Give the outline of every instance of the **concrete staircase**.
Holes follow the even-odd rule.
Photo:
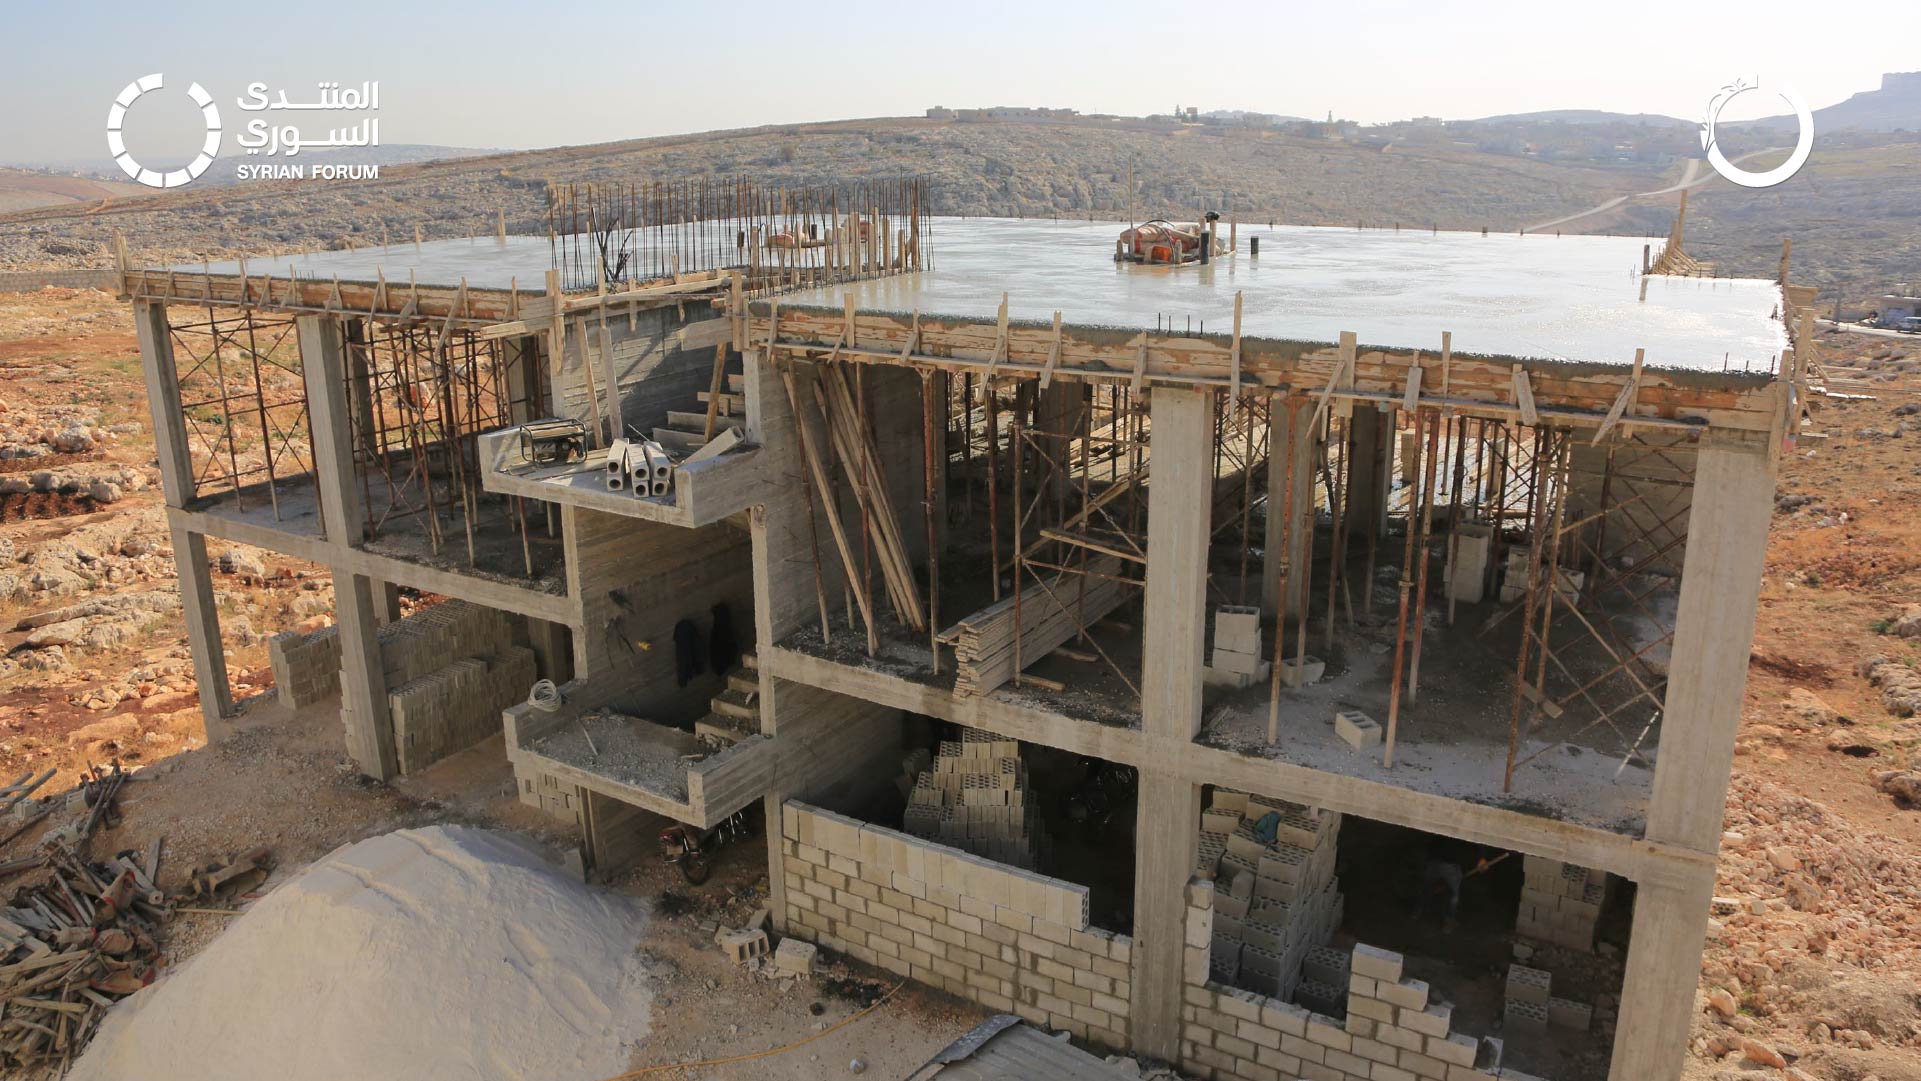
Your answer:
[[[758,661],[753,652],[741,655],[739,666],[726,675],[725,687],[710,700],[710,714],[695,723],[695,735],[711,738],[725,745],[731,745],[760,731]]]
[[[698,394],[699,410],[674,410],[668,412],[665,425],[652,428],[652,439],[671,453],[683,458],[706,444],[706,407],[712,396],[707,390]],[[726,391],[721,394],[715,430],[716,436],[727,429],[743,427],[745,407],[744,376],[730,373],[726,378]]]

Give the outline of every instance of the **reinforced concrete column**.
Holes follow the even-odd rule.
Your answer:
[[[211,745],[231,734],[232,703],[204,536],[170,519],[170,532],[206,738]],[[170,330],[164,303],[141,301],[134,304],[135,327],[140,348],[164,499],[169,508],[182,509],[194,496],[193,474]]]
[[[1674,641],[1646,837],[1712,855],[1718,851],[1728,782],[1742,707],[1768,525],[1772,515],[1775,474],[1767,433],[1708,430],[1698,451]],[[1614,1081],[1678,1078],[1686,1049],[1701,955],[1714,884],[1714,868],[1705,865],[1683,886],[1639,882],[1610,1078]]]
[[[1675,629],[1646,838],[1713,854],[1719,847],[1727,785],[1742,708],[1768,527],[1772,515],[1775,473],[1766,433],[1711,430],[1702,437],[1698,452]]]
[[[1202,673],[1212,481],[1213,394],[1205,390],[1156,386],[1151,397],[1153,472],[1148,485],[1148,548],[1141,683],[1143,731],[1150,745],[1160,744],[1166,752],[1148,755],[1150,763],[1172,763],[1199,732],[1202,716]],[[1135,1051],[1171,1061],[1178,1060],[1187,883],[1193,871],[1198,844],[1199,788],[1190,780],[1143,764],[1139,786],[1132,969],[1131,1034]]]
[[[1702,867],[1697,880],[1684,887],[1640,883],[1637,889],[1619,1015],[1609,1073],[1609,1081],[1675,1081],[1680,1077],[1689,1038],[1708,912],[1714,888],[1713,867]]]
[[[175,522],[170,528],[182,604],[182,616],[187,629],[207,743],[217,743],[232,733],[231,719],[233,709],[205,538]]]
[[[327,543],[344,547],[358,546],[361,540],[362,509],[359,486],[356,481],[344,343],[339,319],[323,315],[300,315],[295,320],[313,438],[315,479],[321,502],[323,529]]]
[[[401,613],[399,587],[394,583],[379,579],[373,579],[375,606],[375,617],[377,626],[383,626],[401,621]]]
[[[178,385],[178,377],[165,303],[138,301],[134,303],[135,325],[149,397],[154,438],[165,501],[169,507],[184,507],[194,495],[193,473],[187,441],[185,417]],[[185,550],[175,544],[177,556]]]
[[[1357,536],[1366,537],[1365,530],[1372,528],[1378,537],[1385,531],[1387,502],[1394,448],[1387,445],[1386,438],[1392,434],[1392,415],[1363,402],[1357,402],[1353,408],[1348,435],[1348,501],[1345,514]]]
[[[341,644],[341,706],[347,752],[364,775],[384,782],[397,774],[397,754],[387,698],[387,689],[377,633],[375,581],[338,565],[333,568],[339,640]]]
[[[1311,555],[1312,525],[1315,519],[1314,496],[1314,469],[1319,446],[1311,423],[1314,411],[1313,398],[1299,400],[1291,414],[1285,397],[1277,396],[1270,401],[1269,448],[1261,605],[1263,617],[1274,618],[1284,552],[1291,570],[1285,607],[1287,616],[1298,616],[1305,578],[1300,572]],[[1290,538],[1284,513],[1289,506],[1289,450],[1292,445],[1292,486],[1291,507],[1295,522]]]

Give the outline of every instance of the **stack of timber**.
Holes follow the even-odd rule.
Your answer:
[[[1011,596],[965,618],[944,632],[940,638],[953,646],[957,662],[956,695],[988,694],[1019,674],[1015,668],[1015,615],[1018,602],[1020,617],[1019,656],[1023,667],[1037,661],[1116,608],[1129,594],[1130,588],[1118,580],[1123,561],[1109,555],[1089,559],[1085,574],[1046,572],[1016,598]]]
[[[869,534],[891,604],[902,624],[919,633],[927,630],[927,619],[918,592],[919,586],[900,531],[899,521],[887,491],[885,466],[864,419],[842,365],[821,363],[814,368],[817,386],[811,387],[819,404],[831,448],[847,476]],[[851,568],[855,559],[842,530],[835,526],[835,539],[845,565]],[[803,445],[814,476],[823,477],[818,450],[810,440]],[[830,522],[836,513],[828,508]]]

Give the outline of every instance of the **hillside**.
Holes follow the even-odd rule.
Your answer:
[[[1125,217],[1129,168],[1135,176],[1137,217],[1183,215],[1221,208],[1248,220],[1509,230],[1587,210],[1626,194],[1667,187],[1683,173],[1680,161],[1559,162],[1444,138],[1419,141],[1340,140],[1236,126],[1180,126],[1125,120],[965,124],[908,117],[772,127],[384,166],[378,180],[335,183],[257,181],[47,206],[0,215],[0,269],[103,264],[116,231],[147,264],[369,244],[412,236],[417,225],[428,239],[491,234],[502,209],[511,232],[544,233],[547,182],[749,176],[765,182],[819,183],[850,177],[924,174],[936,214]],[[1688,249],[1731,275],[1772,276],[1784,237],[1796,240],[1796,277],[1808,283],[1877,289],[1880,281],[1913,278],[1921,250],[1921,135],[1845,133],[1823,137],[1803,174],[1782,187],[1754,192],[1714,178],[1693,190]],[[1673,216],[1670,197],[1580,218],[1569,231],[1665,235]]]
[[[1592,109],[1561,109],[1486,117],[1467,122],[1479,124],[1523,124],[1546,123],[1589,124],[1642,124],[1693,127],[1697,122],[1659,114],[1637,113],[1631,114]]]
[[[1813,111],[1816,133],[1849,130],[1884,132],[1921,132],[1921,71],[1884,74],[1880,88],[1858,93],[1840,103]],[[1794,117],[1783,115],[1755,122],[1757,125],[1790,130],[1794,125]]]
[[[97,203],[106,199],[140,194],[147,190],[129,182],[109,181],[51,171],[0,166],[0,214],[43,207],[71,207]]]
[[[187,261],[250,252],[378,243],[382,234],[410,237],[418,224],[429,238],[492,233],[496,211],[504,208],[511,232],[544,232],[546,182],[749,175],[766,182],[824,182],[846,177],[925,174],[937,214],[1126,216],[1129,165],[1137,181],[1136,212],[1143,215],[1189,214],[1218,207],[1248,219],[1323,224],[1379,223],[1505,230],[1591,206],[1623,193],[1655,187],[1655,168],[1552,164],[1451,146],[1389,150],[1238,127],[1169,127],[1134,121],[964,124],[920,119],[880,119],[754,129],[487,156],[383,168],[379,180],[339,183],[254,181],[227,187],[199,187],[77,211],[50,209],[0,216],[0,267],[97,264],[118,230],[145,261]]]

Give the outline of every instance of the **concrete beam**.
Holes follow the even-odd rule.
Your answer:
[[[180,590],[183,620],[187,629],[207,741],[214,744],[231,735],[233,708],[205,540],[201,535],[174,524],[171,533]]]
[[[235,519],[216,512],[169,508],[169,523],[206,535],[257,547],[320,564],[345,568],[353,572],[433,593],[571,626],[578,624],[580,607],[568,596],[440,568],[355,547],[339,546],[319,537]]]
[[[1020,740],[1140,768],[1170,770],[1197,783],[1213,783],[1380,821],[1609,871],[1634,881],[1685,884],[1701,867],[1713,867],[1712,856],[1672,845],[1660,844],[1601,829],[1191,742],[1151,739],[1140,731],[1087,721],[994,695],[958,697],[947,690],[870,668],[849,665],[780,647],[764,647],[760,655],[763,673]],[[1499,760],[1489,758],[1490,775],[1499,779]]]
[[[1718,848],[1736,734],[1741,714],[1769,522],[1772,516],[1775,473],[1765,434],[1710,432],[1702,439],[1698,453],[1684,564],[1647,832],[1647,838],[1713,854]]]

